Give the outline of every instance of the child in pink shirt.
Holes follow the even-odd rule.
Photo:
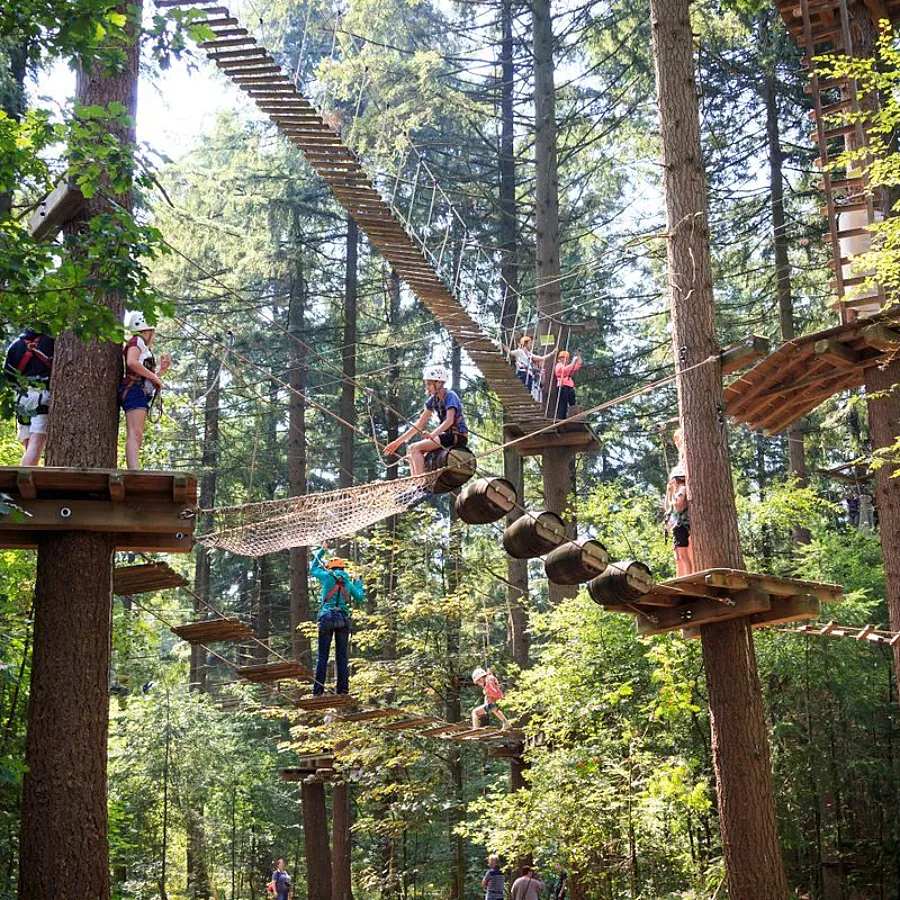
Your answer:
[[[558,393],[556,417],[558,420],[567,418],[569,407],[576,404],[574,383],[572,375],[580,369],[582,362],[580,351],[576,351],[573,361],[568,351],[564,350],[559,352],[555,368],[556,384]]]
[[[503,693],[499,681],[490,668],[486,670],[479,667],[473,671],[472,676],[473,682],[483,688],[484,694],[484,704],[472,710],[472,728],[477,729],[482,727],[482,718],[491,712],[500,720],[502,730],[506,730],[510,727],[510,723],[498,706],[498,701],[503,699]]]

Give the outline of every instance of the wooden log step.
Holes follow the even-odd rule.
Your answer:
[[[281,662],[277,663],[238,667],[237,672],[238,676],[254,683],[270,683],[289,679],[310,681],[314,680],[312,673],[299,663],[291,662]]]
[[[219,49],[211,49],[206,53],[213,62],[231,64],[231,62],[242,63],[257,59],[261,59],[270,62],[275,62],[268,53],[256,43],[255,39],[249,37],[242,41],[231,41],[230,44],[243,45],[230,49],[225,48]]]
[[[872,233],[870,229],[866,227],[860,227],[843,230],[839,230],[837,233],[838,238],[846,238],[867,235],[871,235]],[[827,241],[831,241],[832,234],[829,232],[824,235],[824,239]]]
[[[388,731],[400,731],[418,728],[423,725],[430,725],[441,720],[433,716],[420,716],[418,717],[413,717],[394,722],[381,726],[381,730]]]
[[[256,635],[252,628],[236,618],[230,617],[222,617],[193,622],[171,628],[172,632],[185,641],[192,644],[205,644],[224,641],[242,641],[254,639]]]
[[[866,188],[866,181],[861,177],[854,177],[856,178],[831,179],[828,186],[831,191],[851,191],[855,193],[862,193]],[[823,181],[818,184],[819,189],[824,191],[827,187]]]
[[[851,99],[844,99],[834,103],[823,105],[821,111],[823,118],[834,115],[838,113],[852,109],[854,105]],[[815,121],[817,117],[817,111],[814,109],[809,111],[808,116],[811,121]]]
[[[466,722],[450,723],[444,722],[437,726],[425,729],[418,733],[422,736],[429,737],[447,735],[471,730],[471,722]]]
[[[201,43],[200,46],[203,50],[214,51],[220,48],[235,47],[247,45],[256,43],[255,39],[244,29],[235,29],[235,31],[243,32],[241,36],[217,36],[215,39]]]
[[[834,210],[836,214],[852,211],[867,210],[871,201],[864,198],[856,199],[836,198],[835,203]],[[825,206],[820,208],[820,215],[828,217],[829,213],[829,208]],[[833,263],[828,264],[833,265]]]
[[[338,714],[336,718],[342,722],[363,722],[377,719],[395,717],[399,715],[404,715],[403,710],[388,708],[373,708],[373,709],[344,712]]]
[[[118,596],[140,594],[186,586],[188,580],[175,572],[165,563],[159,562],[130,566],[115,567],[113,581],[113,593]]]
[[[826,128],[823,136],[824,140],[828,141],[832,140],[856,133],[856,125],[845,125],[847,126],[829,127]],[[810,140],[814,143],[818,141],[818,132],[811,133]]]

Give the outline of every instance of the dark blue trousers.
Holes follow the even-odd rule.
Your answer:
[[[336,693],[341,694],[349,694],[349,645],[350,631],[349,620],[340,613],[336,615],[328,613],[318,622],[318,649],[313,694],[323,694],[332,639],[334,637],[336,668]]]

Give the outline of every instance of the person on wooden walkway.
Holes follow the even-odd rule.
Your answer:
[[[428,396],[423,410],[415,424],[396,439],[385,446],[383,452],[386,457],[392,454],[405,442],[418,435],[422,439],[410,445],[408,451],[411,475],[420,475],[426,471],[425,454],[443,447],[448,448],[466,446],[468,439],[468,430],[463,413],[462,402],[458,395],[447,387],[450,380],[449,372],[442,366],[428,366],[422,371]],[[425,430],[433,415],[437,416],[439,424],[432,432]]]
[[[123,350],[125,369],[124,377],[119,389],[119,402],[125,414],[126,428],[126,466],[130,469],[140,469],[140,456],[147,416],[154,398],[163,388],[162,377],[171,365],[171,356],[161,355],[158,368],[151,349],[154,341],[155,326],[149,324],[141,312],[134,312],[126,316],[126,330],[132,332],[132,337],[127,341]]]
[[[555,347],[543,355],[535,354],[532,350],[533,338],[528,335],[523,335],[520,339],[517,349],[505,348],[509,357],[514,362],[516,375],[526,388],[531,392],[535,376],[540,379],[540,365],[555,352]]]
[[[484,703],[472,710],[471,717],[473,730],[482,727],[482,718],[492,712],[500,720],[502,730],[506,730],[511,726],[503,712],[499,709],[498,702],[503,699],[503,692],[498,679],[492,672],[490,668],[486,669],[479,667],[472,672],[472,679],[474,683],[482,688],[484,692]]]
[[[672,537],[676,566],[676,578],[692,574],[694,570],[693,553],[690,536],[689,507],[689,497],[682,453],[682,434],[679,428],[673,435],[673,439],[679,451],[679,460],[669,474],[664,505],[665,513],[665,532]]]
[[[559,351],[555,368],[555,372],[557,392],[557,402],[556,419],[561,420],[568,417],[570,407],[576,405],[576,399],[573,375],[581,368],[582,362],[581,352],[577,350],[573,359],[567,350]]]
[[[351,603],[363,604],[366,600],[365,591],[361,579],[352,579],[346,570],[347,562],[339,557],[334,557],[322,563],[327,549],[323,547],[316,552],[311,563],[311,575],[321,582],[322,588],[318,617],[318,648],[313,693],[318,696],[324,693],[325,683],[332,639],[335,645],[336,677],[336,694],[349,694],[349,640],[352,626]]]
[[[55,344],[54,338],[30,328],[22,332],[8,348],[4,361],[3,371],[6,378],[14,384],[16,389],[16,403],[15,412],[18,426],[17,439],[25,446],[21,466],[38,466],[45,445],[49,421],[50,394],[49,390]]]

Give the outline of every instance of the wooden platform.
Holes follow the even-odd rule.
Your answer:
[[[843,589],[837,585],[757,574],[731,569],[709,569],[676,579],[656,584],[637,604],[603,604],[607,610],[635,615],[639,635],[651,635],[682,629],[684,637],[698,637],[701,625],[749,616],[754,627],[819,617],[822,603],[840,602],[843,598]]]
[[[224,641],[241,641],[254,639],[256,635],[252,628],[236,618],[226,617],[222,618],[214,618],[192,622],[172,628],[172,632],[182,639],[192,644],[205,644]]]
[[[113,592],[117,596],[141,594],[187,586],[187,580],[173,570],[164,562],[154,562],[140,565],[119,567],[114,569]]]
[[[499,740],[521,743],[524,738],[524,732],[511,728],[504,730],[489,726],[485,726],[478,729],[472,729],[441,736],[446,740],[462,742],[491,742]]]
[[[0,549],[36,549],[42,533],[80,530],[115,534],[117,550],[152,552],[191,552],[196,515],[197,481],[193,475],[172,472],[40,467],[0,467],[0,493],[5,493],[28,514],[20,521],[12,515],[0,517]]]
[[[239,667],[236,672],[240,678],[258,684],[264,684],[276,682],[283,680],[295,680],[314,681],[314,676],[307,668],[298,663],[289,661],[260,665]]]
[[[386,731],[401,731],[421,728],[422,725],[430,726],[441,720],[436,717],[427,715],[407,718],[381,726],[381,730]]]
[[[776,6],[793,39],[802,48],[807,45],[804,33],[801,6],[799,0],[777,0]],[[817,2],[810,2],[810,20],[816,34],[826,33],[828,29],[834,27],[836,18],[835,3]],[[893,23],[900,21],[900,2],[896,0],[867,0],[866,6],[876,27],[880,18],[887,18]]]
[[[297,699],[294,704],[299,709],[307,711],[314,711],[336,709],[356,705],[357,701],[349,695],[327,694],[323,694]],[[309,681],[314,680],[310,672]]]
[[[785,343],[761,362],[738,377],[724,389],[725,410],[737,422],[773,435],[788,427],[834,394],[863,384],[865,369],[883,363],[887,356],[900,352],[900,313],[893,312],[814,333]]]
[[[584,421],[573,421],[562,423],[554,428],[537,434],[531,434],[516,442],[512,448],[522,456],[541,455],[547,448],[556,448],[565,447],[576,453],[591,453],[599,451],[603,443],[591,425]],[[515,436],[517,429],[509,428],[510,433]]]

